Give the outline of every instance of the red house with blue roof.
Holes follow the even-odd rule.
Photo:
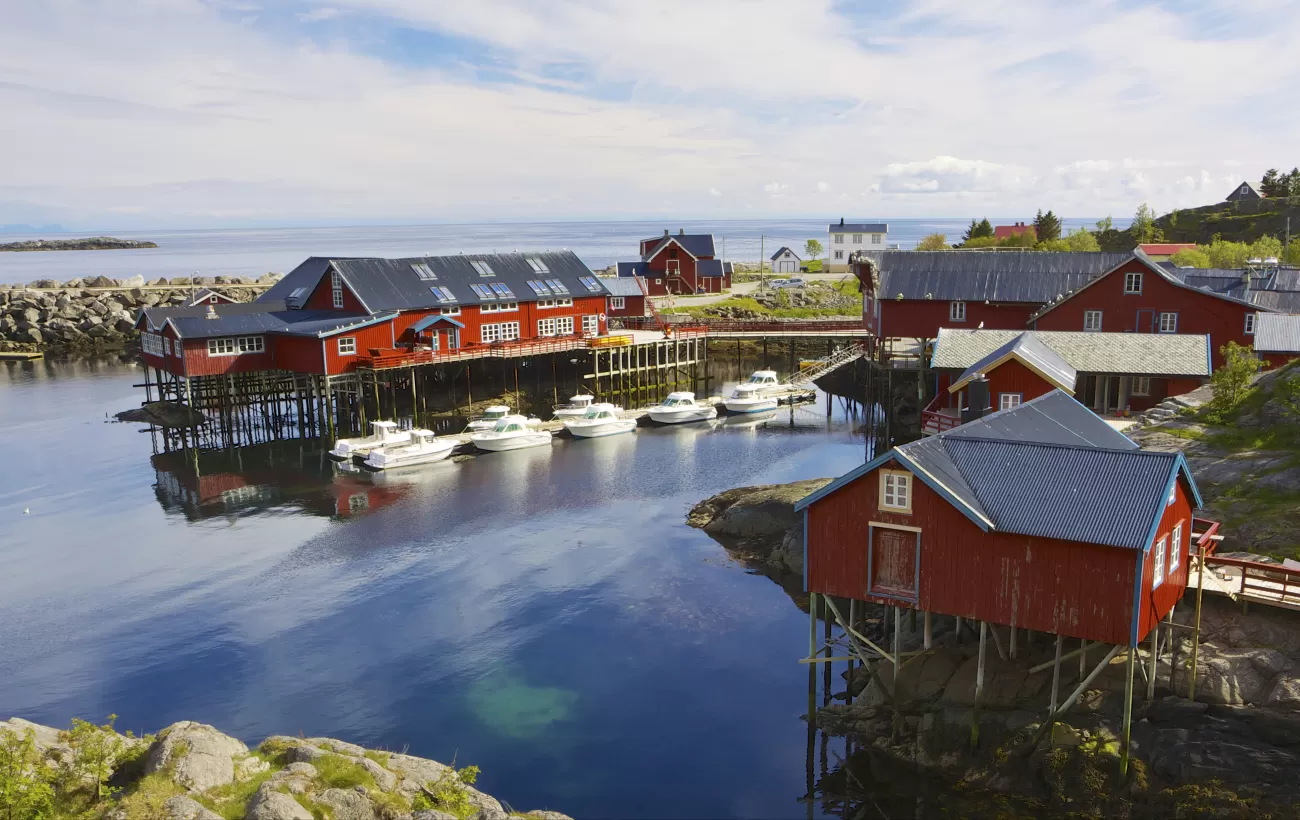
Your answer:
[[[618,262],[616,269],[618,277],[642,277],[646,283],[648,295],[719,293],[731,287],[732,264],[717,259],[714,237],[710,234],[686,234],[682,228],[676,236],[665,230],[663,236],[641,240],[639,244],[640,262]]]

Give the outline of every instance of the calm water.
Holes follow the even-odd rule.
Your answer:
[[[122,238],[153,240],[160,246],[156,249],[22,253],[0,253],[0,283],[30,282],[40,279],[67,280],[80,277],[104,275],[118,279],[140,274],[148,278],[200,275],[261,275],[269,271],[286,272],[311,255],[398,256],[567,248],[574,251],[594,269],[637,258],[638,240],[660,234],[665,229],[714,233],[722,258],[752,262],[786,244],[802,254],[803,242],[812,237],[826,244],[829,220],[746,221],[529,223],[338,228],[301,228],[113,233]],[[889,241],[909,249],[926,234],[943,233],[956,242],[969,224],[969,219],[928,219],[886,219],[890,226]],[[1094,219],[1064,219],[1064,229],[1093,226]],[[0,242],[47,237],[3,234]],[[1012,218],[993,220],[1009,224]]]
[[[580,817],[804,817],[806,667],[807,619],[777,585],[738,566],[708,537],[683,525],[684,513],[697,499],[733,486],[838,474],[863,461],[864,445],[837,403],[782,412],[764,426],[656,430],[435,465],[376,479],[336,472],[315,449],[294,444],[205,458],[196,477],[183,458],[153,455],[150,436],[134,425],[105,423],[105,414],[138,404],[137,370],[121,364],[0,363],[0,439],[9,465],[0,480],[0,712],[55,725],[117,712],[120,727],[153,730],[181,718],[210,722],[252,744],[273,733],[321,735],[482,767],[481,787],[520,809],[554,807]]]

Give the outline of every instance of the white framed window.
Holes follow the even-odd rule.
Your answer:
[[[1175,312],[1163,312],[1159,314],[1159,333],[1177,333],[1177,324],[1178,314]]]
[[[951,301],[950,305],[949,320],[956,322],[962,322],[966,321],[966,303],[963,301]]]
[[[164,337],[163,341],[164,355],[171,355],[171,342],[169,338]]]
[[[557,330],[558,335],[573,335],[575,331],[574,317],[570,316],[564,316],[556,318]]]
[[[1176,480],[1172,486],[1171,486],[1169,495],[1167,499],[1167,506],[1172,506],[1176,502],[1177,496],[1177,482]]]
[[[331,278],[332,302],[334,308],[340,309],[344,308],[342,279],[337,271],[331,271]]]
[[[141,333],[141,347],[143,353],[160,357],[165,355],[161,336],[153,333]]]
[[[841,250],[834,250],[834,258],[841,261],[844,257],[844,252]]]
[[[1143,274],[1140,272],[1129,272],[1125,274],[1124,294],[1141,294],[1142,290]]]
[[[584,336],[595,336],[599,334],[599,317],[596,315],[584,315],[582,318],[582,331]]]
[[[1084,331],[1099,332],[1102,330],[1102,324],[1103,312],[1099,310],[1087,310],[1084,315]]]
[[[573,307],[573,302],[572,297],[562,297],[561,298],[537,300],[536,305],[538,309],[548,309],[566,307]]]
[[[881,472],[880,495],[880,508],[887,510],[911,512],[911,489],[912,475],[907,472],[885,470]]]
[[[872,234],[872,244],[881,244],[883,240],[882,239],[882,234],[875,233],[877,234]]]
[[[1247,335],[1252,335],[1255,333],[1257,314],[1253,313],[1247,313],[1245,317],[1244,333]]]
[[[544,337],[556,336],[556,320],[553,318],[539,319],[537,323],[538,329],[538,335]]]
[[[860,234],[854,234],[852,241],[855,244],[861,244],[863,240],[863,235],[859,233]]]
[[[999,393],[999,410],[1005,410],[1020,406],[1023,400],[1023,393]]]
[[[209,339],[207,343],[209,356],[232,356],[247,353],[264,353],[264,336],[244,336],[242,337],[229,337]],[[179,343],[176,348],[179,356]]]
[[[520,325],[519,321],[507,322],[480,325],[480,338],[483,343],[491,343],[516,340],[520,339]]]
[[[610,299],[610,304],[609,306],[611,310],[625,310],[625,297],[617,296],[612,296]]]
[[[338,355],[343,356],[356,355],[356,337],[342,337],[337,340],[337,345]]]
[[[570,316],[565,316],[538,320],[538,336],[548,337],[574,335],[574,317]]]
[[[461,310],[460,306],[454,306],[452,307],[444,307],[439,309],[440,315],[447,316],[456,316],[461,314]]]
[[[495,312],[509,312],[518,310],[518,302],[500,302],[498,303],[486,303],[481,306],[480,311],[484,313]]]
[[[1133,377],[1131,394],[1135,396],[1150,396],[1150,377],[1141,376],[1141,377]]]
[[[834,234],[834,244],[844,244],[844,234]]]
[[[1183,539],[1184,522],[1180,521],[1173,530],[1171,538],[1171,544],[1169,558],[1169,573],[1171,574],[1180,567],[1181,557],[1185,550]]]
[[[1165,577],[1165,553],[1167,545],[1168,536],[1162,536],[1156,543],[1153,549],[1154,563],[1152,589],[1159,588]]]

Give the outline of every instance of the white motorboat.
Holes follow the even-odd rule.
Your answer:
[[[747,382],[736,386],[729,397],[724,402],[725,406],[730,413],[753,413],[774,410],[778,407],[778,400],[776,394],[765,395],[758,384]]]
[[[706,402],[698,402],[693,392],[671,392],[662,403],[649,408],[648,415],[653,421],[663,424],[674,424],[715,419],[718,412],[713,405]]]
[[[500,405],[486,407],[482,415],[469,420],[466,428],[471,432],[493,430],[498,421],[508,416],[511,412],[509,407]]]
[[[552,443],[552,434],[548,431],[535,430],[530,428],[528,419],[520,415],[508,415],[498,420],[491,430],[475,432],[470,435],[471,441],[477,448],[488,451],[503,451],[548,445]]]
[[[565,420],[564,424],[573,436],[581,438],[593,438],[631,432],[637,427],[637,420],[620,418],[621,408],[607,403],[595,403],[590,406],[581,418]]]
[[[372,450],[363,465],[368,469],[376,471],[423,464],[442,460],[448,457],[456,446],[456,441],[451,438],[438,438],[434,432],[424,429],[407,430],[409,437],[406,443],[386,445]]]
[[[557,419],[579,418],[583,416],[594,401],[594,396],[586,394],[579,394],[571,397],[568,403],[557,405],[553,408],[553,415]]]
[[[777,395],[789,391],[790,387],[779,382],[776,372],[769,370],[762,370],[754,372],[744,384],[755,388],[760,395]]]
[[[374,448],[390,444],[402,443],[408,440],[407,432],[397,430],[398,425],[391,421],[373,421],[371,435],[359,438],[343,439],[336,440],[334,448],[329,451],[330,457],[339,460],[348,460],[357,456],[366,457]]]

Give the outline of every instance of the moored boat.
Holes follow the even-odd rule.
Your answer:
[[[662,403],[649,408],[648,415],[653,421],[663,424],[674,424],[706,420],[716,418],[717,410],[712,404],[696,401],[694,392],[671,392]]]
[[[724,402],[726,409],[732,413],[752,413],[775,410],[779,404],[776,394],[765,395],[759,385],[749,382],[738,384]]]
[[[580,438],[593,438],[631,432],[637,427],[636,419],[626,419],[619,416],[622,408],[606,403],[595,403],[590,406],[581,418],[565,420],[564,424],[573,436]]]
[[[553,408],[553,414],[556,419],[579,418],[583,416],[594,401],[594,396],[587,394],[578,394],[571,397],[568,403],[557,405]]]
[[[466,429],[471,432],[491,430],[496,426],[497,422],[510,414],[510,408],[503,405],[494,405],[486,408],[481,415],[469,420]]]
[[[357,456],[367,456],[372,449],[388,444],[402,443],[408,440],[407,433],[397,430],[398,426],[394,421],[372,421],[372,432],[369,436],[336,440],[335,445],[329,452],[330,457],[337,460],[348,460]]]
[[[448,457],[458,443],[453,438],[439,438],[432,431],[423,429],[407,430],[409,437],[406,443],[385,445],[372,450],[363,465],[368,469],[376,471],[423,464],[442,460]]]
[[[769,370],[754,371],[744,385],[753,387],[761,395],[777,395],[788,391],[790,387],[779,382],[776,372]]]
[[[496,425],[490,430],[471,433],[470,440],[479,449],[496,452],[548,445],[552,442],[552,434],[548,431],[543,431],[530,428],[528,419],[520,415],[508,415],[497,421]]]

